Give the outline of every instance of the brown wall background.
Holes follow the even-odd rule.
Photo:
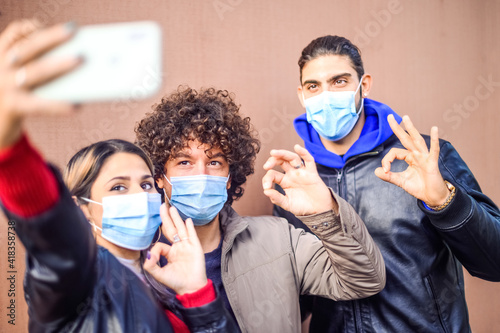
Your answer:
[[[409,114],[421,132],[428,134],[431,126],[440,126],[440,136],[452,142],[475,175],[484,190],[496,203],[500,203],[500,139],[498,106],[500,102],[500,44],[497,36],[500,31],[500,0],[473,1],[350,0],[287,1],[211,0],[204,1],[158,0],[137,1],[125,0],[25,0],[2,0],[0,6],[0,30],[15,18],[36,17],[43,22],[54,23],[73,20],[81,25],[116,21],[155,20],[162,24],[164,35],[163,91],[153,98],[139,103],[121,104],[97,104],[85,106],[79,114],[70,118],[33,118],[27,123],[33,141],[50,161],[62,167],[77,149],[94,141],[111,138],[134,139],[133,127],[155,101],[181,84],[187,84],[195,88],[213,86],[234,92],[244,114],[250,116],[261,137],[263,145],[256,164],[256,174],[250,178],[244,197],[234,207],[242,215],[271,214],[271,205],[262,193],[260,180],[264,173],[262,166],[271,148],[292,148],[294,143],[301,143],[292,126],[292,119],[304,112],[295,95],[299,81],[297,61],[302,49],[312,39],[327,34],[343,35],[361,47],[366,70],[374,77],[374,86],[370,97],[388,104],[401,115]],[[7,227],[4,216],[0,219],[0,332],[26,332],[27,315],[22,286],[24,255],[21,243],[17,240],[15,276],[15,297],[8,296],[10,286],[7,262]],[[490,332],[500,328],[500,320],[496,310],[500,305],[500,285],[466,275],[466,292],[473,332]],[[8,325],[8,303],[13,298],[16,303],[16,326]]]

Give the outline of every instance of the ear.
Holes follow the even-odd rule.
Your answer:
[[[372,78],[370,74],[366,74],[363,76],[362,89],[362,97],[364,98],[368,97],[369,94],[371,89],[372,83]]]
[[[226,189],[228,190],[231,186],[232,177],[230,176],[226,184]]]
[[[298,98],[303,108],[305,108],[304,100],[303,99],[303,95],[302,86],[299,85],[297,88],[297,92]]]
[[[84,204],[80,204],[77,199],[76,196],[72,196],[72,197],[76,204],[81,210],[84,214],[87,220],[90,221],[92,218],[92,216],[89,209],[88,205]]]
[[[163,189],[165,188],[165,183],[164,185],[165,180],[163,178],[159,178],[155,180],[158,187],[158,188]]]

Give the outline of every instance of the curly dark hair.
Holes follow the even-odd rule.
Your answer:
[[[240,106],[235,104],[233,95],[226,90],[217,90],[213,88],[195,90],[186,86],[180,86],[171,94],[163,97],[160,103],[152,106],[153,111],[147,114],[135,127],[136,144],[146,151],[153,161],[155,170],[154,179],[161,179],[166,161],[176,158],[176,154],[188,146],[189,141],[197,140],[210,148],[220,148],[229,163],[231,179],[227,203],[231,204],[243,195],[244,190],[242,186],[249,175],[253,174],[256,156],[260,149],[260,143],[248,117],[242,117],[239,113]]]

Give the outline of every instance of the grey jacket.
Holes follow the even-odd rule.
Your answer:
[[[242,332],[300,332],[301,324],[299,301],[299,294],[319,295],[335,300],[344,300],[357,299],[370,296],[382,290],[385,284],[385,271],[383,259],[362,221],[349,204],[332,192],[339,206],[338,217],[332,211],[300,218],[317,236],[289,225],[286,219],[269,216],[253,217],[241,217],[228,205],[219,214],[223,231],[222,260],[221,267],[223,284],[228,298]]]

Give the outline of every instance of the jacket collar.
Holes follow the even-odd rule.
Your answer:
[[[219,220],[221,224],[224,239],[224,243],[232,243],[238,234],[244,231],[248,226],[248,222],[236,213],[236,211],[229,205],[225,205],[219,214]]]

